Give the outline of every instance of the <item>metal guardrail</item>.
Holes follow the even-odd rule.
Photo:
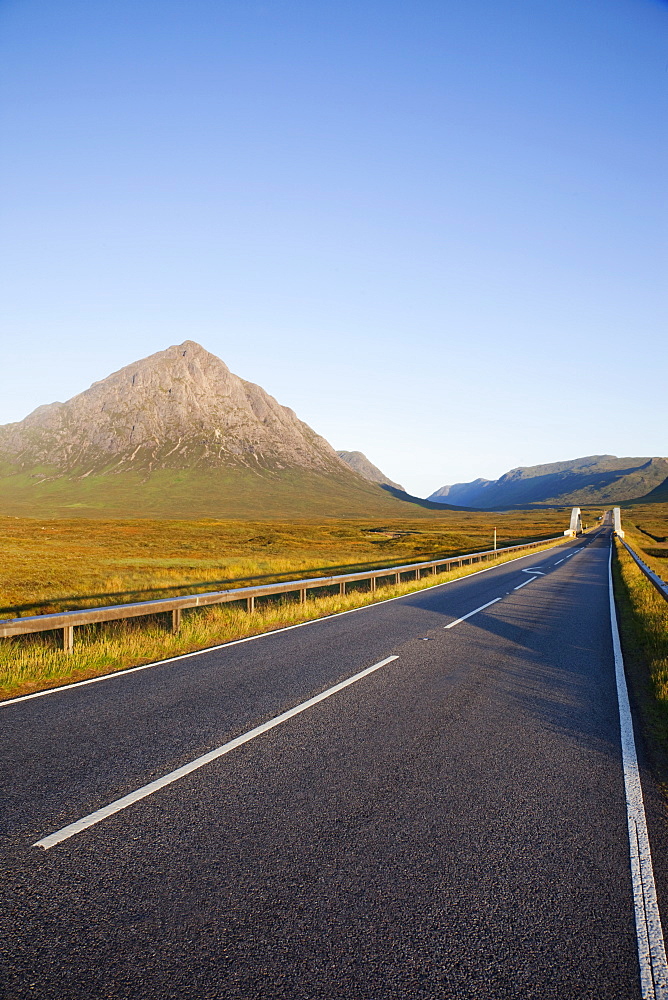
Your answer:
[[[62,645],[65,652],[72,652],[74,627],[89,624],[164,613],[172,613],[172,632],[178,632],[181,622],[181,613],[183,609],[200,607],[245,600],[247,611],[252,612],[257,598],[299,591],[301,603],[305,603],[307,590],[338,586],[340,595],[345,595],[347,583],[369,580],[371,591],[375,591],[378,579],[395,576],[394,582],[398,584],[402,575],[415,572],[415,580],[420,579],[423,570],[429,570],[436,576],[439,567],[453,568],[496,557],[500,554],[534,548],[540,545],[565,540],[562,536],[502,548],[423,562],[333,576],[296,580],[259,586],[248,587],[119,605],[11,619],[0,620],[0,637],[9,637],[51,630],[62,630]]]
[[[632,557],[641,570],[663,597],[668,601],[668,584],[664,581],[646,564],[642,560],[638,555],[622,538],[618,536],[621,543]]]

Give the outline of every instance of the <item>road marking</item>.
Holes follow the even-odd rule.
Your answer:
[[[545,575],[544,571],[542,571],[538,569],[522,569],[521,572],[529,574],[533,574],[537,576],[541,575]]]
[[[564,559],[561,559],[554,563],[555,566],[558,565],[564,561]]]
[[[530,583],[535,579],[537,579],[537,577],[532,577],[516,587],[512,590],[516,591],[520,589]]]
[[[9,699],[0,700],[0,709],[14,705],[18,703],[59,693],[71,691],[80,687],[128,676],[137,672],[165,665],[244,643],[255,641],[295,629],[313,625],[349,614],[370,610],[394,601],[405,600],[429,590],[447,586],[496,569],[514,562],[531,557],[532,553],[515,557],[504,562],[485,567],[465,576],[439,582],[410,593],[378,601],[368,605],[301,622],[288,626],[260,633],[212,646],[134,667],[116,671],[92,678],[39,691]],[[547,550],[556,547],[562,542],[557,542]]]
[[[449,629],[464,621],[474,615],[497,602],[503,598],[498,597],[463,616],[444,627],[445,629]]]
[[[36,842],[32,846],[48,849],[161,789],[274,728],[360,680],[398,658],[398,655],[391,655],[266,722],[167,774],[49,835]]]
[[[609,559],[609,593],[611,626],[620,723],[622,759],[625,789],[632,880],[641,986],[643,1000],[666,1000],[668,996],[668,965],[656,892],[638,762],[615,606],[611,564],[612,560],[612,544]]]

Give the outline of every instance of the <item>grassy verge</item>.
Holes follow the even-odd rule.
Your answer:
[[[625,540],[629,546],[633,549],[647,566],[660,576],[661,579],[668,582],[668,547],[664,546],[654,546],[647,544],[648,539],[638,532],[625,529]]]
[[[241,605],[231,604],[188,610],[183,613],[182,628],[178,635],[173,635],[166,626],[166,615],[86,626],[75,629],[75,646],[73,655],[66,655],[58,647],[58,634],[44,633],[0,640],[0,700],[108,673],[194,651],[236,639],[316,619],[425,589],[433,585],[469,575],[489,566],[491,562],[468,566],[406,582],[382,585],[375,593],[361,588],[342,596],[329,594],[308,599],[307,604],[300,604],[293,597],[257,600],[255,612],[248,614]],[[494,565],[518,558],[517,553],[499,554]],[[554,546],[553,542],[532,549],[527,555]]]
[[[641,716],[647,747],[654,770],[664,789],[668,791],[668,603],[658,592],[619,542],[615,539],[615,556],[613,560],[613,577],[623,651],[633,699]]]
[[[643,561],[663,579],[668,582],[668,503],[656,503],[630,507],[622,511],[622,523],[628,544],[636,551]]]

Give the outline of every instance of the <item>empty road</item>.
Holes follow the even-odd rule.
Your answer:
[[[366,1000],[378,998],[537,998],[664,998],[662,974],[638,945],[609,598],[610,529],[428,590],[349,613],[0,707],[5,874],[1,948],[7,998],[150,1000],[191,997],[206,1000]],[[645,767],[636,733],[659,907],[668,905],[668,841],[662,799]],[[658,948],[649,900],[646,919]]]

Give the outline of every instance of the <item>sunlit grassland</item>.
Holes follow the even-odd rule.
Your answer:
[[[649,736],[650,750],[654,751],[655,760],[664,783],[668,781],[668,603],[645,576],[618,540],[615,540],[615,558],[613,566],[616,597],[620,615],[620,629],[625,660],[636,702],[642,713]]]
[[[284,522],[232,520],[219,521],[52,519],[1,517],[2,559],[0,566],[0,617],[6,618],[123,603],[302,577],[391,565],[491,548],[496,525],[499,547],[559,534],[568,526],[569,510],[500,513],[432,512],[414,519],[368,520],[331,519]]]
[[[622,511],[622,526],[625,532],[626,540],[638,553],[643,560],[661,577],[668,582],[668,504],[658,503],[627,508]]]
[[[322,590],[302,604],[292,596],[257,600],[255,612],[248,613],[241,604],[228,604],[184,611],[181,629],[177,635],[170,633],[166,615],[75,628],[75,653],[66,656],[59,647],[59,636],[55,633],[44,633],[0,640],[0,699],[63,684],[213,646],[222,643],[358,608],[393,597],[409,594],[477,571],[490,565],[518,558],[517,553],[500,553],[493,563],[467,566],[434,576],[430,574],[419,580],[408,580],[397,585],[388,582],[372,593],[364,582],[344,596]]]

